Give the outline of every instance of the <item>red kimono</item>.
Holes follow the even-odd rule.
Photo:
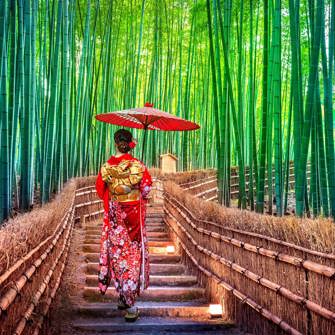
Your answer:
[[[140,295],[140,287],[142,290],[148,287],[149,281],[149,253],[147,243],[145,224],[146,204],[148,195],[151,189],[152,182],[151,177],[146,167],[141,163],[144,171],[143,176],[138,186],[140,193],[140,200],[122,202],[111,200],[108,187],[102,178],[101,172],[99,172],[96,182],[96,188],[98,196],[104,201],[104,218],[101,238],[99,268],[99,276],[98,274],[100,292],[104,295],[112,279],[119,295],[123,297],[126,303],[130,306],[134,305],[136,296]],[[111,156],[107,162],[113,166],[117,165],[123,160],[140,162],[129,154],[124,154],[119,157]]]

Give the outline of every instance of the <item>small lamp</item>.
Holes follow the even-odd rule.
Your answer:
[[[221,304],[210,304],[209,306],[209,310],[210,318],[221,318],[222,316],[223,311],[222,306]]]
[[[168,253],[174,253],[175,251],[175,247],[172,245],[170,245],[166,247],[167,254]]]

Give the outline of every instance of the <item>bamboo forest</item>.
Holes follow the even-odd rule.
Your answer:
[[[234,206],[263,213],[265,200],[276,204],[276,214],[280,216],[286,212],[291,165],[294,169],[295,215],[335,217],[335,183],[333,94],[335,23],[335,0],[72,0],[0,0],[0,48],[1,168],[0,217],[3,221],[18,211],[25,211],[40,203],[46,203],[71,177],[96,175],[101,165],[114,151],[113,134],[117,127],[96,121],[95,115],[140,106],[149,101],[157,108],[199,124],[202,128],[193,132],[171,132],[149,131],[144,160],[148,167],[158,167],[160,154],[171,153],[178,157],[178,171],[186,171],[212,168],[216,170],[218,183],[218,202],[227,207],[232,205],[230,196],[232,168],[238,175],[238,201]],[[144,131],[133,129],[134,137],[141,143]],[[139,145],[133,153],[139,156],[141,150]]]
[[[0,335],[145,335],[335,335],[335,27],[335,0],[0,0]]]

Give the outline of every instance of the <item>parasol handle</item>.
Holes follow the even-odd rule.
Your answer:
[[[141,159],[143,163],[144,161],[144,156],[145,148],[147,139],[147,135],[148,129],[147,131],[147,126],[145,126],[144,129],[144,134],[142,146],[142,155]]]

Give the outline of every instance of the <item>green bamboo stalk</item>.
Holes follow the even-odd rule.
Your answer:
[[[326,146],[325,147],[326,162],[328,174],[328,184],[330,208],[330,213],[332,217],[335,217],[335,167],[334,140],[333,127],[334,123],[333,114],[333,99],[332,94],[333,86],[334,52],[335,28],[335,0],[331,0],[331,5],[330,28],[329,35],[329,39],[328,43],[329,47],[328,64],[327,63],[327,57],[325,43],[325,37],[324,24],[322,25],[321,46],[321,53],[324,88],[324,117],[325,139]]]
[[[71,155],[74,157],[73,163],[71,168],[73,176],[77,176],[83,171],[83,167],[82,156],[84,144],[82,142],[80,147],[78,147],[77,138],[82,136],[84,126],[86,125],[79,121],[80,115],[84,114],[85,94],[86,85],[85,84],[85,66],[87,61],[89,41],[89,36],[90,26],[89,26],[91,11],[91,5],[90,0],[87,0],[87,12],[85,22],[85,29],[84,33],[83,46],[80,60],[79,71],[79,77],[77,89],[76,100],[76,112],[74,116],[74,138]]]
[[[291,52],[291,63],[292,81],[293,103],[293,120],[294,124],[293,126],[294,148],[294,161],[295,181],[297,181],[298,177],[298,172],[299,160],[301,149],[300,143],[301,135],[301,129],[303,122],[303,114],[302,95],[301,84],[300,57],[300,47],[298,33],[299,21],[298,19],[299,15],[299,11],[298,0],[297,3],[297,9],[294,0],[289,0],[290,24]],[[298,185],[295,183],[295,193],[297,193],[297,189]]]
[[[257,192],[256,211],[262,213],[264,210],[264,199],[265,179],[266,157],[267,130],[268,98],[268,47],[269,43],[268,38],[269,32],[268,15],[269,7],[268,0],[264,0],[264,25],[263,58],[263,65],[262,88],[262,121],[260,154],[259,177],[257,187]]]
[[[8,123],[9,152],[9,185],[8,187],[9,191],[9,195],[13,193],[14,186],[16,186],[15,173],[15,153],[18,124],[18,109],[15,103],[17,99],[16,98],[17,76],[17,65],[16,61],[18,52],[17,47],[17,27],[16,23],[17,15],[17,6],[15,0],[11,0],[9,5],[10,21],[9,25],[10,35],[10,47],[8,47],[10,53],[9,60],[9,72],[10,82],[9,86],[8,109],[9,116]],[[12,197],[10,196],[7,198],[8,204],[8,209],[13,207],[12,201]]]
[[[319,198],[318,185],[318,155],[316,145],[317,147],[316,130],[316,104],[314,104],[313,108],[311,126],[311,166],[310,189],[310,193],[309,191],[310,197],[310,201],[312,208],[313,216],[315,217],[319,215],[318,196]]]
[[[141,18],[139,35],[137,53],[136,73],[135,77],[133,91],[132,105],[135,106],[136,106],[137,100],[137,90],[139,74],[140,65],[141,55],[142,40],[143,32],[144,15],[145,11],[145,0],[142,0],[141,13]]]
[[[193,38],[194,32],[194,16],[192,16],[191,23],[191,36],[189,40],[188,54],[187,59],[187,67],[186,69],[187,73],[185,85],[184,100],[184,115],[183,115],[185,119],[189,119],[190,113],[189,107],[190,105],[190,83],[191,81],[193,64],[192,63],[194,52]],[[183,167],[183,171],[187,171],[189,168],[189,133],[185,131],[182,138],[183,143],[182,150]]]
[[[47,129],[45,159],[44,165],[45,164],[43,180],[42,198],[42,202],[47,202],[54,187],[54,177],[53,173],[54,169],[55,147],[56,129],[56,116],[58,99],[59,99],[58,93],[58,89],[59,67],[60,69],[59,60],[60,41],[61,31],[61,26],[63,11],[63,2],[59,1],[58,5],[57,14],[57,21],[55,45],[53,56],[53,60],[51,65],[50,74],[50,99],[48,103],[47,116]]]
[[[0,48],[1,62],[0,75],[1,73],[0,82],[0,98],[1,120],[1,163],[0,172],[1,176],[0,179],[1,183],[0,202],[0,222],[9,217],[10,204],[9,179],[10,174],[9,149],[8,124],[9,115],[8,106],[7,79],[7,68],[8,64],[7,45],[7,32],[8,10],[6,1],[2,1],[0,4]]]
[[[319,59],[320,50],[321,30],[322,22],[324,18],[324,2],[321,0],[316,5],[315,11],[316,15],[315,30],[313,33],[311,55],[311,62],[309,68],[308,89],[306,98],[305,117],[302,131],[301,150],[301,154],[299,164],[298,177],[296,181],[297,185],[296,200],[296,212],[298,216],[302,216],[305,208],[304,204],[306,199],[305,191],[306,189],[306,171],[308,150],[310,139],[313,106],[314,102],[317,74],[317,67]]]
[[[64,0],[63,30],[62,43],[62,71],[61,69],[62,77],[62,107],[61,109],[63,117],[62,130],[62,134],[61,136],[63,141],[62,154],[63,163],[62,167],[63,177],[61,181],[62,183],[66,182],[69,176],[69,162],[68,164],[69,157],[69,153],[68,149],[69,145],[69,141],[70,105],[69,72],[69,13],[69,0]]]
[[[255,93],[254,86],[254,72],[253,47],[254,46],[253,37],[253,2],[254,1],[250,0],[249,3],[250,20],[249,25],[250,25],[249,30],[249,73],[248,90],[249,94],[248,109],[248,143],[249,167],[249,180],[248,199],[249,205],[251,210],[254,210],[254,167],[253,160],[254,156],[253,149],[254,116],[254,104],[255,106],[254,97]]]
[[[285,194],[284,203],[283,214],[287,213],[288,203],[289,184],[290,178],[290,159],[291,135],[293,107],[293,94],[292,90],[291,90],[290,95],[289,113],[288,117],[289,117],[288,121],[286,141],[285,160]],[[291,84],[291,89],[292,89],[292,83]],[[292,82],[292,78],[291,81]]]
[[[318,159],[319,165],[318,171],[319,169],[319,176],[318,181],[319,179],[320,186],[319,190],[322,209],[322,214],[327,217],[329,216],[329,197],[327,181],[326,161],[325,152],[324,131],[322,121],[322,113],[320,97],[320,92],[319,87],[317,87],[316,98],[316,113],[315,117],[317,134],[316,133],[317,138],[318,152],[319,155]]]
[[[276,0],[275,3],[274,26],[273,39],[274,59],[273,72],[273,87],[274,95],[273,99],[274,117],[274,131],[275,153],[275,184],[276,206],[277,215],[282,216],[283,214],[283,187],[282,158],[282,113],[281,94],[282,90],[281,83],[281,0]]]
[[[29,209],[32,202],[32,170],[31,161],[32,157],[29,155],[32,153],[33,119],[30,110],[32,108],[33,104],[31,97],[31,89],[32,91],[31,82],[32,70],[31,66],[32,60],[32,45],[31,36],[32,24],[31,5],[31,1],[29,0],[24,2],[23,12],[24,32],[25,35],[24,40],[24,72],[22,96],[22,106],[24,101],[24,108],[22,109],[20,125],[21,127],[21,162],[20,166],[21,170],[20,177],[20,208],[27,210]]]
[[[209,36],[210,56],[211,67],[212,81],[213,103],[213,111],[215,123],[214,130],[215,128],[216,144],[217,148],[216,149],[216,154],[218,163],[220,159],[220,152],[222,149],[220,143],[221,143],[220,138],[220,132],[219,109],[218,100],[217,85],[216,72],[215,59],[215,55],[213,37],[212,21],[211,10],[210,0],[206,1],[207,16],[208,32]],[[221,180],[220,172],[218,170],[217,174],[218,180]]]

